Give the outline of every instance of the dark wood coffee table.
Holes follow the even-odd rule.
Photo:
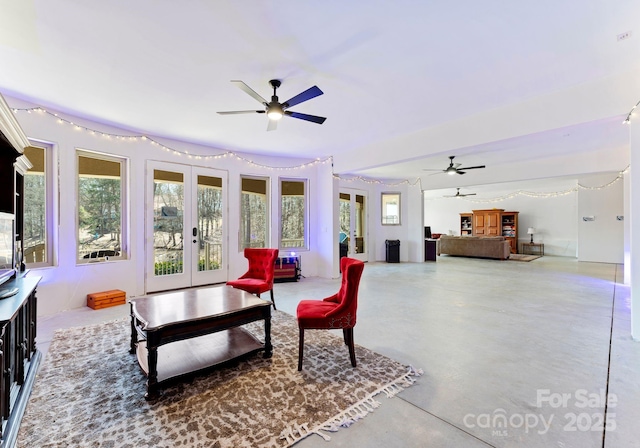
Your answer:
[[[139,364],[147,376],[146,400],[156,398],[163,382],[199,372],[226,362],[264,350],[264,358],[271,358],[273,349],[270,336],[271,302],[257,297],[244,291],[226,286],[211,287],[185,290],[131,299],[131,342],[130,353],[137,353]],[[240,326],[257,320],[264,320],[265,336],[264,344]]]

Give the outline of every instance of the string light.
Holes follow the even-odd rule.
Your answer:
[[[393,187],[395,186],[406,185],[412,186],[421,185],[421,181],[419,177],[415,182],[412,183],[408,180],[401,180],[394,182],[387,182],[380,180],[372,179],[359,176],[347,177],[340,176],[339,174],[333,174],[333,178],[348,182],[353,182],[357,181],[372,185],[381,185]]]
[[[204,160],[214,160],[229,157],[235,157],[238,161],[249,164],[254,167],[276,170],[297,170],[315,166],[320,164],[331,163],[334,161],[332,156],[322,159],[318,158],[311,162],[306,162],[298,165],[281,167],[268,165],[255,162],[236,153],[229,151],[219,154],[209,155],[202,155],[192,154],[188,151],[184,150],[180,150],[163,144],[146,135],[127,135],[104,132],[80,125],[62,117],[59,114],[51,112],[41,107],[35,107],[33,108],[13,108],[13,113],[24,112],[30,114],[34,112],[53,117],[59,124],[72,126],[74,130],[87,132],[91,135],[97,136],[108,139],[114,139],[127,142],[136,142],[140,140],[148,142],[153,146],[156,146],[165,151],[180,157],[185,156],[191,159]]]
[[[634,112],[636,108],[640,105],[640,99],[636,104],[631,110],[628,114],[626,118],[623,122],[623,124],[629,124],[630,122],[631,116],[634,115]]]
[[[463,196],[446,198],[447,199],[463,200],[474,203],[486,203],[499,202],[517,197],[518,196],[524,196],[532,198],[552,198],[564,196],[577,192],[580,190],[603,190],[610,187],[623,178],[623,176],[631,169],[629,164],[625,169],[619,172],[613,180],[605,184],[593,187],[583,185],[579,183],[574,187],[564,190],[552,192],[534,192],[521,190],[502,196],[493,198],[481,199],[477,198],[471,199]],[[428,200],[443,199],[441,198],[428,198]]]
[[[127,142],[136,142],[140,140],[148,142],[153,146],[158,146],[163,150],[178,156],[186,156],[191,159],[204,160],[215,160],[230,157],[234,157],[238,161],[248,164],[254,167],[278,170],[297,170],[315,166],[321,164],[331,163],[333,170],[333,156],[329,156],[324,159],[317,158],[313,161],[293,166],[280,167],[257,163],[251,160],[231,151],[213,155],[194,155],[185,150],[179,150],[163,144],[146,135],[127,135],[104,132],[77,124],[41,107],[31,108],[13,108],[13,113],[24,112],[30,114],[34,112],[53,117],[60,124],[72,126],[77,131],[83,131],[95,136],[111,139],[121,140]],[[604,185],[596,187],[587,187],[579,184],[575,187],[564,191],[545,193],[540,193],[525,191],[518,191],[504,196],[491,199],[466,199],[466,197],[454,197],[454,199],[462,199],[472,202],[497,202],[512,198],[520,195],[524,196],[542,198],[556,197],[574,193],[579,189],[598,190],[607,188],[622,178],[629,169],[628,165],[615,179]],[[418,186],[423,190],[421,178],[417,178],[413,183],[409,179],[394,181],[385,181],[358,176],[352,176],[346,177],[333,173],[333,177],[342,181],[351,182],[359,181],[371,185],[381,185],[391,187],[395,187],[403,185]],[[640,104],[639,100],[629,113],[624,123],[629,123],[631,115]]]

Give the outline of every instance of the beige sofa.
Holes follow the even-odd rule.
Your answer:
[[[501,236],[487,237],[465,236],[454,236],[442,235],[439,240],[439,249],[438,254],[444,254],[460,256],[489,258],[500,259],[508,259],[510,255],[510,243]]]

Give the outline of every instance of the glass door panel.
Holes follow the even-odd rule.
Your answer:
[[[340,203],[339,208],[340,233],[339,237],[340,245],[340,256],[347,256],[365,261],[368,259],[368,247],[366,227],[367,217],[367,197],[366,192],[358,190],[343,188],[340,192],[339,199]]]
[[[226,230],[223,225],[226,173],[215,170],[202,168],[156,162],[149,162],[148,176],[147,211],[147,261],[146,292],[183,288],[227,281],[227,271],[224,260],[226,240]]]
[[[183,207],[184,199],[184,174],[159,170],[154,170],[153,227],[154,276],[160,276],[184,273],[184,211]]]
[[[197,204],[195,211],[194,222],[198,224],[192,229],[192,242],[197,248],[193,251],[195,258],[194,262],[193,285],[200,285],[227,281],[226,258],[226,227],[224,222],[225,210],[225,197],[226,173],[202,168],[194,168],[194,176],[196,180],[195,193]]]

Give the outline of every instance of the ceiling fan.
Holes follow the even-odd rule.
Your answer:
[[[461,194],[459,190],[461,189],[459,188],[457,188],[457,191],[455,195],[446,195],[442,197],[462,197],[476,195],[476,193]]]
[[[327,118],[318,116],[289,111],[288,108],[309,100],[323,94],[323,92],[316,86],[311,87],[286,101],[281,103],[276,95],[276,91],[281,85],[281,81],[275,79],[268,81],[273,89],[273,93],[270,103],[241,80],[232,80],[231,82],[265,106],[264,110],[223,111],[217,113],[223,115],[253,113],[266,113],[269,118],[267,131],[276,130],[278,121],[284,116],[288,116],[320,124],[322,124]]]
[[[450,160],[449,167],[443,170],[426,169],[423,171],[439,171],[439,173],[433,173],[438,174],[445,173],[450,175],[459,174],[466,174],[466,170],[474,169],[485,168],[485,165],[479,166],[465,167],[459,168],[461,164],[457,163],[454,164],[453,160],[455,156],[449,156]]]

